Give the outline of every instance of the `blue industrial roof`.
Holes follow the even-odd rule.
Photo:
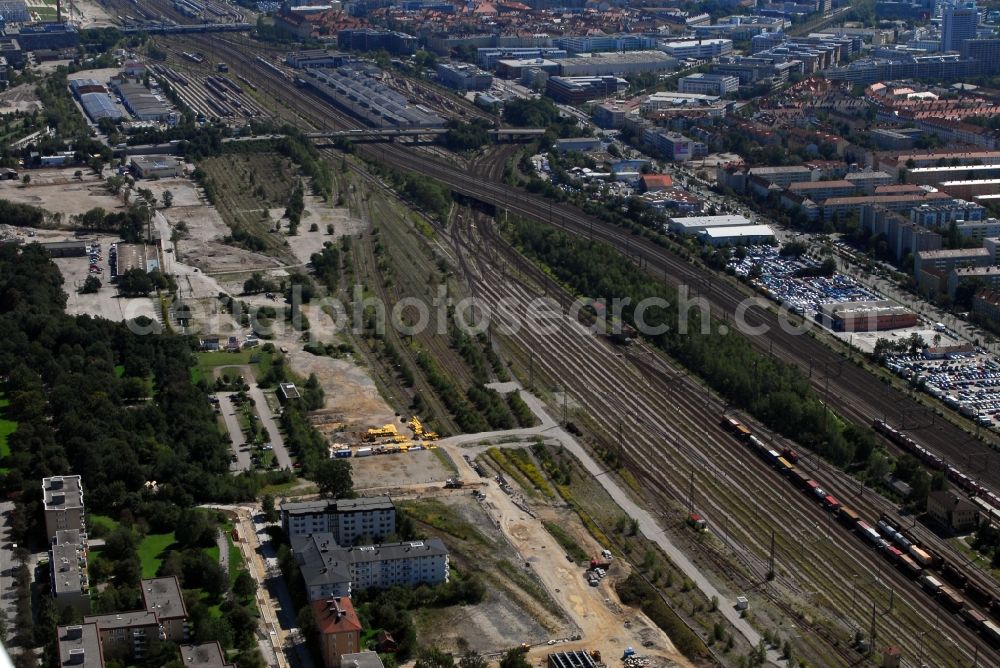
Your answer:
[[[99,93],[87,93],[80,96],[80,101],[87,115],[95,122],[102,118],[118,119],[123,117],[122,113],[107,94]]]

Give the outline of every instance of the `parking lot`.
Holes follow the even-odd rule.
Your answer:
[[[821,305],[836,302],[863,301],[884,299],[879,294],[865,287],[852,278],[837,272],[829,277],[796,277],[796,273],[804,269],[818,268],[819,263],[809,258],[781,257],[777,248],[769,246],[748,247],[745,258],[733,260],[730,265],[738,276],[756,275],[751,282],[775,301],[787,305],[794,312],[812,318]]]
[[[931,359],[925,354],[890,357],[886,362],[888,368],[910,382],[922,386],[927,392],[968,417],[975,419],[981,426],[996,427],[1000,422],[1000,363],[991,355],[978,350],[973,352],[960,352],[950,353],[939,359]]]
[[[82,315],[87,314],[115,321],[129,320],[143,315],[157,321],[157,311],[151,298],[120,298],[111,282],[113,261],[111,249],[116,237],[95,236],[85,238],[89,254],[82,257],[63,257],[54,259],[65,281],[64,288],[67,294],[67,313],[74,315]],[[97,292],[84,294],[79,293],[86,279],[91,276],[98,278],[101,282],[101,286]],[[98,252],[94,255],[95,245]]]

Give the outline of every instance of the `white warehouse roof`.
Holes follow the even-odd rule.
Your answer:
[[[687,234],[693,234],[709,228],[749,226],[752,222],[741,215],[716,215],[714,216],[697,216],[668,218],[670,229],[676,232]]]
[[[767,225],[742,225],[740,226],[732,226],[710,227],[701,232],[704,237],[713,240],[751,238],[770,237],[774,236],[772,229]]]

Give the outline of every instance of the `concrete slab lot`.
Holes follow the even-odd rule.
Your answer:
[[[138,268],[144,271],[151,271],[159,268],[159,262],[155,247],[142,244],[132,244],[118,243],[117,250],[116,272],[120,275],[129,270]]]
[[[90,315],[116,321],[127,320],[142,316],[156,320],[156,307],[152,298],[121,298],[110,282],[110,267],[107,254],[111,244],[117,237],[98,235],[83,238],[89,243],[96,240],[102,244],[103,258],[97,263],[104,271],[99,274],[93,274],[101,280],[102,285],[98,293],[80,294],[79,289],[90,274],[89,268],[90,262],[87,257],[70,257],[53,259],[65,279],[64,288],[67,294],[67,313],[71,315]]]

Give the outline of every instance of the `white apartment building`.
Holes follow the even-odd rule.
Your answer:
[[[44,513],[47,533],[49,541],[54,540],[58,531],[69,530],[75,530],[84,531],[85,527],[84,502],[81,479],[79,475],[47,477],[42,479]]]
[[[345,546],[352,545],[361,537],[365,536],[375,540],[380,540],[395,532],[395,509],[390,498],[386,496],[368,498],[329,500],[320,500],[308,502],[282,504],[281,509],[282,526],[290,538],[320,533],[331,533],[336,544]]]
[[[448,549],[440,539],[434,538],[423,540],[344,548],[337,546],[330,533],[293,537],[291,543],[293,554],[302,574],[310,601],[339,596],[350,596],[353,591],[374,588],[382,589],[398,586],[434,585],[447,582],[449,575]]]

